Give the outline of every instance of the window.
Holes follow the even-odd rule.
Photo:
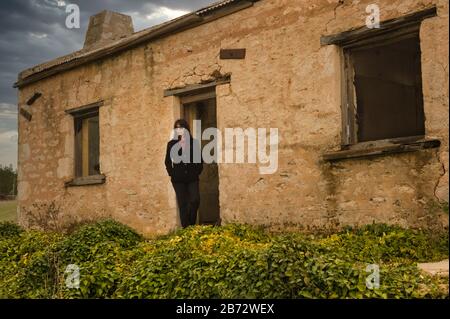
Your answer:
[[[409,137],[423,137],[425,133],[421,73],[421,61],[419,37],[418,33],[412,33],[403,38],[396,38],[389,41],[384,40],[344,50],[346,80],[346,103],[353,111],[348,113],[347,123],[349,128],[347,143],[351,144],[363,142],[387,139]]]
[[[75,177],[83,177],[95,175],[100,175],[99,152],[99,120],[98,109],[79,116],[75,116]]]
[[[101,183],[104,183],[104,177],[101,173],[100,164],[100,153],[99,108],[102,104],[102,102],[101,102],[66,111],[66,113],[71,114],[74,120],[75,154],[74,164],[75,168],[75,179],[69,183],[69,186],[74,186]]]
[[[397,18],[382,22],[379,29],[370,29],[365,26],[338,34],[321,36],[321,45],[339,45],[341,54],[342,112],[342,149],[323,154],[323,160],[331,161],[343,159],[413,151],[440,146],[440,140],[425,139],[425,121],[423,101],[420,39],[419,35],[421,22],[427,18],[436,16],[438,10],[434,6],[427,9]]]

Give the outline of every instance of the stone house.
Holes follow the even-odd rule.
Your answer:
[[[413,227],[442,227],[448,225],[448,215],[442,208],[448,201],[448,43],[449,37],[448,0],[377,0],[381,23],[378,27],[372,0],[225,0],[168,22],[134,33],[130,16],[104,11],[91,18],[83,49],[21,72],[15,85],[19,90],[18,212],[20,223],[30,226],[36,215],[48,220],[56,215],[60,224],[108,216],[127,224],[147,235],[164,234],[179,226],[176,201],[163,161],[174,120],[181,117],[202,120],[202,127],[233,128],[278,128],[278,169],[271,174],[260,174],[260,163],[207,163],[201,178],[201,199],[199,223],[247,223],[280,228],[306,229],[383,222]]]

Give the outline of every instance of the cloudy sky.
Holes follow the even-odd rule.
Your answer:
[[[0,73],[0,165],[7,165],[12,164],[16,168],[17,156],[17,90],[12,88],[19,72],[27,68],[69,53],[81,49],[84,42],[84,37],[90,16],[105,9],[121,12],[132,16],[135,30],[138,31],[208,5],[217,0],[73,0],[0,0],[0,7]],[[67,15],[65,7],[69,4],[77,4],[80,9],[80,29],[67,29],[65,23]]]

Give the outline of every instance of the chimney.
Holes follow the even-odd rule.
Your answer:
[[[105,10],[90,17],[90,19],[83,49],[94,49],[133,34],[134,31],[131,17],[120,13]]]

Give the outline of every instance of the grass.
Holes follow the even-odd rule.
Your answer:
[[[6,221],[10,221],[15,222],[16,220],[16,215],[17,201],[0,201],[0,222]]]

